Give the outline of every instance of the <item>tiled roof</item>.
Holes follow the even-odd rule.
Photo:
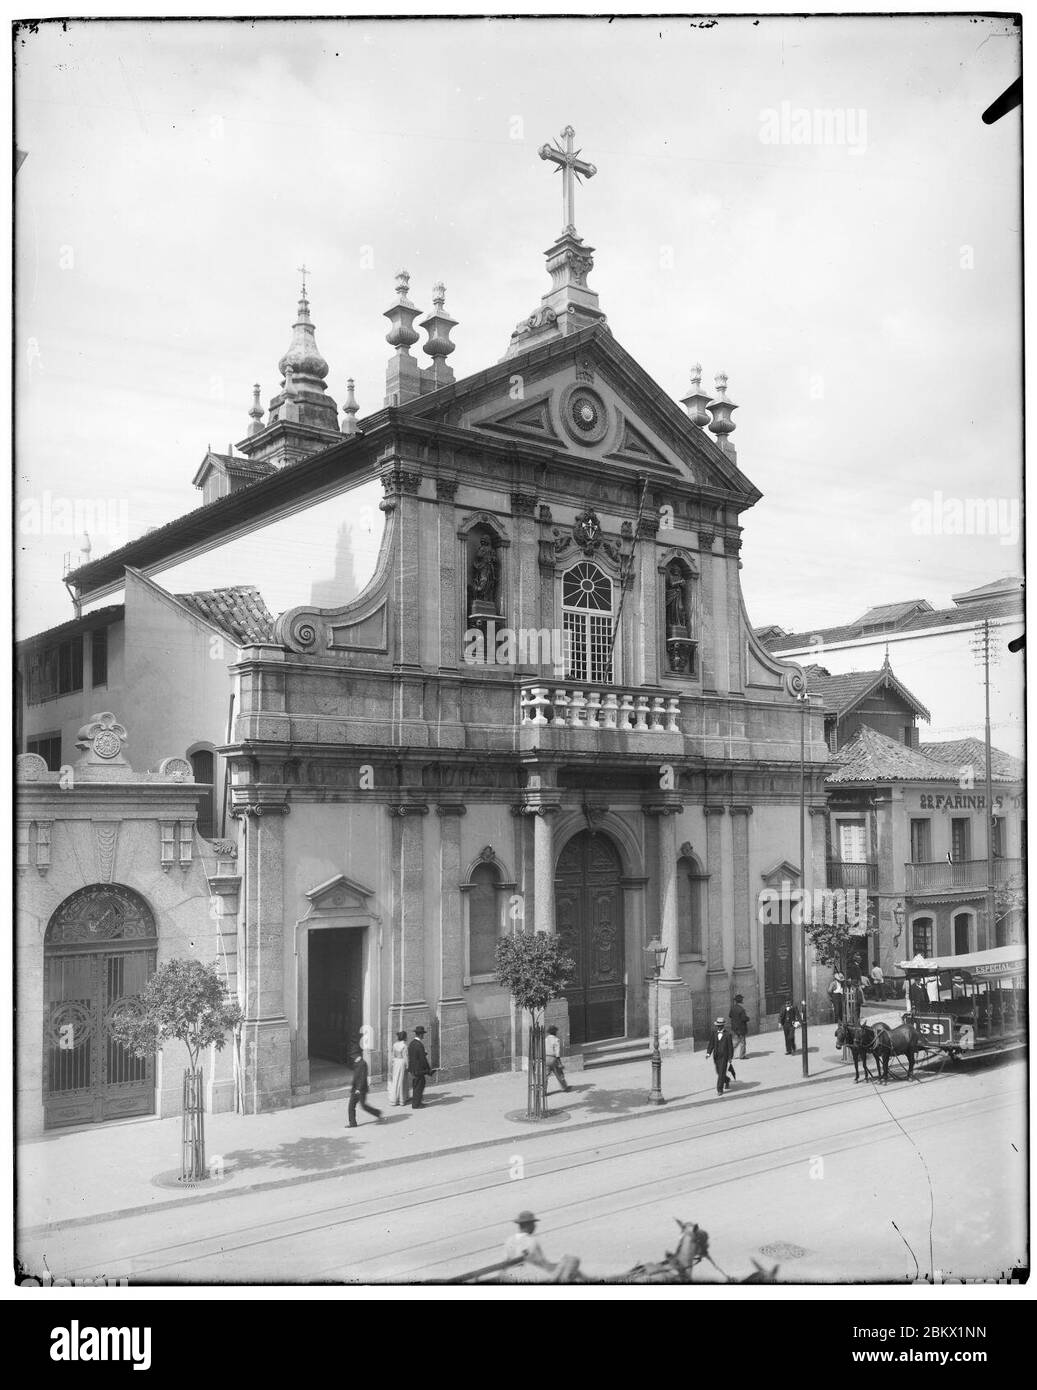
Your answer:
[[[89,611],[81,616],[17,641],[19,646],[29,643],[52,642],[60,641],[98,627],[109,626],[116,622],[122,621],[124,616],[124,604],[117,604],[100,607]]]
[[[858,621],[862,626],[881,622],[893,622],[912,614],[917,610],[932,612],[934,608],[924,598],[881,605],[870,608]]]
[[[948,765],[928,756],[918,749],[912,749],[880,733],[868,726],[862,726],[846,746],[832,756],[839,765],[838,769],[826,778],[827,784],[864,783],[898,781],[957,781],[955,773]]]
[[[272,640],[274,620],[257,588],[253,586],[235,586],[229,588],[175,595],[176,598],[222,629],[238,645]]]
[[[825,668],[815,664],[802,668],[810,694],[822,696],[825,714],[839,715],[849,710],[878,686],[888,684],[922,717],[928,721],[930,717],[929,712],[907,688],[903,686],[888,667],[867,671],[854,671],[833,675]]]
[[[937,610],[920,614],[888,629],[890,635],[902,636],[906,633],[937,629],[944,626],[974,624],[985,618],[1009,617],[1023,612],[1023,595],[1021,590],[1017,595],[969,603],[965,606]],[[814,629],[779,637],[760,637],[762,644],[773,653],[778,654],[817,646],[818,642],[831,644],[863,638],[870,644],[881,640],[883,632],[874,630],[865,632],[861,621],[824,629]]]
[[[921,744],[921,751],[931,758],[948,764],[956,769],[972,765],[977,784],[985,778],[986,760],[985,742],[977,738],[971,737],[949,741]],[[1025,766],[1022,760],[991,746],[991,771],[993,780],[1004,781],[1022,781],[1025,774]]]

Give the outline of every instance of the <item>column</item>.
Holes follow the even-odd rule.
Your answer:
[[[728,973],[725,964],[724,939],[725,905],[723,888],[722,823],[719,818],[726,812],[723,805],[703,806],[703,814],[706,819],[706,870],[708,874],[707,904],[709,919],[707,969],[707,986],[709,995],[711,1019],[720,1015],[727,1016],[730,1006],[730,986]]]
[[[456,529],[456,513],[454,503],[458,484],[456,478],[438,476],[435,480],[439,537],[439,566],[440,582],[439,605],[440,650],[438,663],[441,670],[457,670],[461,661],[461,634],[458,630],[458,566],[459,544]]]
[[[460,820],[466,813],[466,807],[459,803],[440,803],[435,807],[439,823],[440,845],[438,891],[440,919],[439,999],[437,1008],[439,1031],[439,1079],[444,1081],[467,1079],[470,1073],[468,1008],[463,993],[464,958],[463,918],[460,887],[462,868],[461,863]]]
[[[291,1047],[289,1026],[284,1009],[284,923],[283,880],[285,817],[290,810],[284,789],[245,788],[233,814],[244,821],[244,869],[245,899],[241,916],[242,930],[238,954],[240,991],[244,1014],[241,1036],[239,1084],[243,1114],[252,1114],[288,1106],[291,1098]]]
[[[677,821],[683,810],[683,805],[676,803],[658,803],[643,807],[643,812],[655,822],[657,847],[656,859],[659,890],[659,937],[668,950],[659,983],[659,1023],[661,1046],[674,1045],[693,1036],[693,1025],[691,992],[680,973],[677,897]]]
[[[534,931],[555,934],[554,870],[553,828],[552,817],[560,808],[556,805],[545,804],[529,809],[534,818]]]
[[[732,853],[734,877],[734,977],[733,981],[734,993],[743,995],[744,1006],[751,1019],[759,1023],[759,991],[758,970],[753,961],[753,944],[756,924],[755,901],[749,880],[750,868],[748,828],[753,806],[745,804],[729,805],[732,830]]]
[[[401,821],[400,829],[393,837],[397,870],[394,884],[393,907],[393,1000],[390,1004],[388,1024],[390,1036],[403,1028],[410,1033],[420,1024],[428,1028],[432,1021],[425,988],[424,885],[424,817],[428,815],[429,805],[418,803],[389,805],[390,816]]]
[[[700,618],[701,622],[700,639],[700,653],[703,690],[711,693],[718,689],[717,674],[717,658],[715,640],[717,625],[716,603],[714,588],[714,562],[712,548],[715,536],[712,530],[703,525],[698,534],[700,550]]]

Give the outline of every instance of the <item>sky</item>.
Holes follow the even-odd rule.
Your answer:
[[[191,480],[206,451],[245,437],[253,381],[261,384],[264,407],[279,386],[276,363],[289,344],[303,263],[330,395],[341,405],[347,376],[355,377],[361,417],[382,407],[395,271],[411,271],[411,300],[428,313],[435,280],[446,281],[458,379],[499,361],[513,329],[549,288],[542,254],[561,228],[560,180],[536,152],[570,123],[597,174],[576,191],[576,227],[596,252],[591,281],[617,340],[674,399],[686,394],[691,363],[728,374],[739,466],[765,495],[744,517],[742,581],[751,622],[805,631],[851,621],[877,603],[920,597],[943,607],[953,594],[1021,570],[1021,227],[1019,113],[985,126],[980,113],[1019,75],[1018,35],[1005,18],[882,16],[688,20],[160,21],[50,23],[21,32],[15,47],[16,138],[25,159],[16,182],[16,635],[28,635],[73,616],[61,578],[64,554],[79,555],[74,503],[88,504],[93,557],[200,504]],[[997,504],[984,512],[960,535],[961,503],[978,498]]]

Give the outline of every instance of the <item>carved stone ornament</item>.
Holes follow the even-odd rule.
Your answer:
[[[89,722],[81,727],[77,736],[76,747],[84,751],[85,757],[83,761],[100,761],[104,763],[122,762],[122,749],[128,737],[125,727],[119,723],[112,712],[102,712],[93,716]]]
[[[690,859],[694,857],[694,851],[691,842],[686,841],[681,844],[679,851],[680,857]]]
[[[131,891],[116,885],[93,885],[76,891],[60,905],[47,927],[46,946],[86,945],[109,940],[145,940],[157,938],[154,916],[144,900]]]
[[[24,781],[37,781],[48,772],[48,767],[45,759],[41,755],[30,753],[17,755],[16,762],[16,779]]]
[[[491,845],[487,845],[479,852],[479,860],[485,862],[492,862],[495,858],[495,853],[493,848]]]
[[[177,757],[172,757],[163,760],[160,764],[158,769],[161,776],[166,777],[175,782],[194,781],[192,765],[185,759]]]
[[[804,698],[807,693],[807,686],[801,670],[796,669],[785,672],[784,683],[787,693],[796,698]]]
[[[603,538],[600,520],[593,511],[588,510],[577,515],[573,523],[572,532],[573,540],[586,551],[592,552],[598,548]]]
[[[601,442],[609,428],[609,415],[606,405],[598,393],[585,385],[579,384],[564,394],[560,406],[560,413],[565,430],[572,440],[583,445],[593,445]]]

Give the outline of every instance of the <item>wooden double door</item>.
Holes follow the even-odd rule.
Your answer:
[[[600,833],[585,830],[567,842],[558,859],[555,877],[555,910],[557,934],[576,963],[576,973],[566,993],[569,1009],[570,1041],[573,1046],[626,1035],[626,984],[620,856],[609,838]]]

